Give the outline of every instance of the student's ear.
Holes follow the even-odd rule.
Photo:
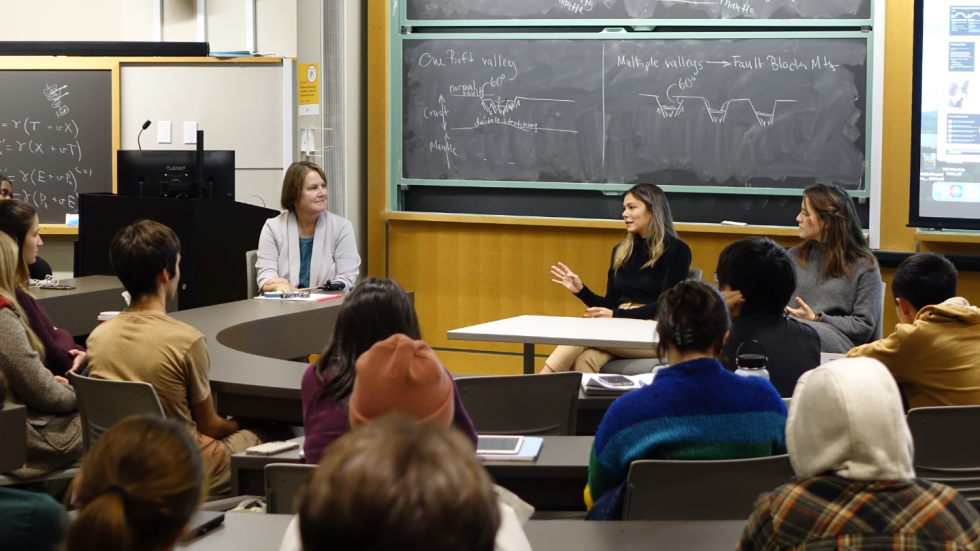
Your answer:
[[[898,316],[902,323],[911,324],[915,319],[918,313],[918,309],[905,299],[901,297],[896,297],[896,308]]]
[[[172,278],[168,271],[168,270],[165,266],[157,276],[158,281],[165,285],[169,284],[169,283]]]

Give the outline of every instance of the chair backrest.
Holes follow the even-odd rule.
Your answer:
[[[876,319],[872,337],[870,342],[880,340],[883,338],[886,292],[886,284],[882,281],[881,288],[881,309]]]
[[[300,489],[306,484],[316,467],[315,465],[274,463],[264,466],[265,484],[265,492],[267,507],[267,513],[274,514],[296,514],[295,499]]]
[[[794,474],[788,455],[731,460],[699,461],[667,460],[651,460],[633,461],[628,473],[622,520],[743,520],[749,517],[760,494],[770,491],[790,481]]]
[[[578,371],[543,375],[522,375],[460,378],[455,381],[463,404],[478,434],[555,435],[575,435],[578,398],[582,376]]]
[[[782,399],[788,411],[791,403],[791,397],[783,397]]]
[[[980,424],[980,406],[918,407],[908,411],[907,420],[913,439],[915,451],[914,464],[917,477],[945,484],[954,488],[976,507],[980,507],[980,437],[977,433],[977,428]]]
[[[142,382],[133,382],[102,380],[69,373],[68,378],[76,391],[81,418],[83,437],[83,449],[87,452],[101,435],[116,423],[129,416],[143,414],[164,417],[163,409],[152,385]]]
[[[21,468],[26,462],[27,445],[26,440],[26,427],[27,423],[26,406],[6,403],[0,411],[0,473],[6,473]]]
[[[258,254],[258,250],[250,250],[245,253],[246,259],[247,289],[247,298],[250,299],[258,296],[259,292],[257,280],[258,271],[256,265]]]
[[[689,268],[688,272],[687,279],[693,279],[700,280],[703,274],[702,270],[694,268]]]

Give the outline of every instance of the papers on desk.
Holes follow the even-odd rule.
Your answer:
[[[540,453],[543,442],[543,438],[539,437],[524,437],[520,451],[516,454],[477,454],[478,458],[485,461],[527,461],[525,462],[535,461]]]
[[[273,297],[259,296],[253,298],[263,300],[288,301],[313,302],[319,302],[339,298],[340,294],[313,294],[307,297],[290,297],[286,298],[278,297]]]
[[[597,374],[589,373],[583,375],[581,386],[586,395],[593,396],[617,396],[642,387],[653,382],[656,372],[660,369],[656,369],[652,373],[628,376],[627,375]],[[617,386],[606,384],[602,377],[613,377],[624,377],[634,383],[629,386]]]

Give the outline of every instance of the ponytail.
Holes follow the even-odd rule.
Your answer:
[[[178,422],[157,417],[135,416],[118,423],[103,434],[84,459],[81,474],[75,489],[80,511],[78,517],[69,530],[65,551],[156,551],[172,543],[179,535],[199,505],[206,485],[202,461],[195,442]]]
[[[132,537],[126,516],[125,499],[119,492],[105,492],[88,503],[80,512],[76,520],[72,523],[67,551],[76,551],[125,550],[133,549]]]
[[[658,356],[664,357],[667,344],[680,351],[692,351],[711,352],[722,347],[726,334],[731,326],[726,303],[719,291],[712,286],[700,280],[685,280],[661,295],[657,318],[658,348]]]

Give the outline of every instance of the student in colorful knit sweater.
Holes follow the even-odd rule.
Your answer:
[[[615,401],[605,415],[595,437],[584,500],[590,511],[588,518],[598,520],[614,520],[621,517],[622,488],[632,461],[643,459],[680,459],[701,460],[758,457],[785,453],[784,429],[787,409],[775,389],[768,381],[758,377],[741,377],[726,370],[718,360],[729,328],[729,317],[724,298],[715,288],[702,281],[687,280],[662,295],[657,320],[660,352],[667,357],[670,367],[660,370],[652,384],[626,394]]]
[[[898,387],[888,370],[878,361],[866,357],[834,361],[807,372],[799,379],[790,405],[786,433],[788,451],[797,479],[759,497],[736,550],[740,551],[819,550],[883,551],[888,550],[974,550],[980,548],[980,516],[970,503],[949,486],[916,478],[913,463],[913,442],[903,409]]]

